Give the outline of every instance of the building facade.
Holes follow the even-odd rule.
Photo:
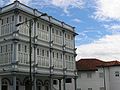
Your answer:
[[[72,90],[76,90],[76,72],[75,55],[76,57],[75,48],[75,36],[77,35],[75,32],[75,28],[60,21],[46,14],[42,13],[37,10],[27,6],[23,4],[16,0],[13,3],[3,7],[0,10],[0,90],[30,90],[30,83],[28,82],[32,82],[32,89],[35,90],[70,90],[69,88]],[[67,86],[71,86],[71,87],[67,87]]]
[[[119,90],[120,88],[120,62],[118,61],[114,61],[106,62],[96,59],[82,59],[78,61],[77,62],[78,77],[77,82],[77,90]]]

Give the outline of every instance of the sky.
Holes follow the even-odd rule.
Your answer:
[[[95,58],[100,59],[105,61],[116,60],[120,60],[120,0],[18,0],[22,3],[28,5],[33,8],[38,9],[39,11],[47,13],[50,16],[52,16],[59,20],[63,21],[68,24],[73,26],[76,27],[76,32],[80,35],[76,36],[76,46],[77,50],[76,51],[78,55],[77,56],[76,60],[78,60],[82,58]],[[14,0],[0,0],[0,7],[4,6],[7,4],[14,2]]]

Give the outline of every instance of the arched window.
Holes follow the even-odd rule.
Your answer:
[[[3,81],[2,79],[2,90],[8,90],[8,82],[5,78]]]
[[[26,80],[25,85],[25,90],[30,90],[30,81],[28,80]]]
[[[45,81],[45,90],[49,90],[49,81]]]
[[[39,79],[37,82],[37,90],[42,90],[42,83]]]
[[[21,90],[19,89],[20,83],[20,81],[17,80],[16,83],[16,90]]]

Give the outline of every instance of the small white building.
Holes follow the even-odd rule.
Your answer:
[[[76,90],[76,83],[74,85],[73,82],[76,82],[76,75],[75,55],[76,57],[75,48],[75,36],[77,35],[75,32],[75,28],[48,15],[30,7],[23,4],[17,0],[12,3],[6,6],[0,8],[0,90],[31,90],[32,87],[33,89],[34,90],[70,90],[69,87],[72,90]]]
[[[114,61],[106,62],[96,59],[80,59],[80,60],[76,62],[78,73],[77,86],[77,90],[120,90],[120,62],[118,61]]]

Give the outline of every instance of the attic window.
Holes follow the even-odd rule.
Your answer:
[[[19,22],[21,22],[22,21],[22,17],[20,15],[19,17]]]
[[[92,78],[92,73],[88,72],[90,73],[87,73],[87,78]]]
[[[72,83],[72,79],[71,78],[67,78],[66,81],[66,83]]]
[[[116,71],[115,74],[116,77],[119,77],[119,71]]]

